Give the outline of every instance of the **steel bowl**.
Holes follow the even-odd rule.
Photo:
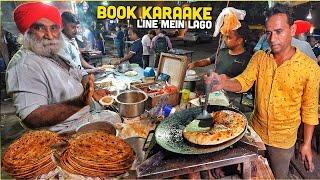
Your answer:
[[[117,72],[124,73],[128,71],[131,70],[130,64],[126,63],[121,63],[120,65],[119,63],[117,70],[119,71]]]
[[[98,122],[93,122],[84,124],[79,127],[76,131],[78,132],[82,132],[97,131],[103,131],[110,134],[115,135],[116,135],[116,129],[111,123],[104,121],[96,121]]]
[[[142,91],[134,90],[130,91],[126,91],[121,93],[117,95],[115,99],[117,103],[119,108],[119,112],[121,116],[128,117],[135,117],[141,115],[145,110],[145,102],[148,98],[147,94]]]
[[[164,85],[157,83],[155,84],[149,85],[148,88],[153,91],[157,91],[163,89],[164,87]]]

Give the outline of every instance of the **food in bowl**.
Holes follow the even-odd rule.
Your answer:
[[[130,77],[135,76],[138,74],[136,71],[128,71],[124,73],[125,75]]]
[[[107,78],[105,79],[104,79],[100,81],[96,81],[95,83],[96,87],[102,89],[103,88],[107,88],[113,85],[112,80],[113,79]]]
[[[129,65],[132,67],[130,68],[135,68],[139,67],[139,64],[133,63]]]
[[[195,76],[196,75],[196,71],[192,70],[187,70],[186,75],[187,76]]]
[[[114,65],[106,64],[101,67],[105,69],[115,68],[115,66]]]
[[[99,103],[104,106],[108,106],[112,104],[114,100],[113,97],[112,97],[108,95],[106,96],[105,96],[99,100]]]
[[[107,64],[100,67],[106,72],[112,72],[116,70],[114,68],[116,67],[113,65],[112,65]]]

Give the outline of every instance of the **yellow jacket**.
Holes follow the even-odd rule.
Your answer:
[[[287,149],[291,147],[295,144],[297,137],[297,132],[301,121],[306,124],[313,125],[318,125],[318,105],[320,74],[320,69],[316,62],[304,54],[297,48],[291,59],[286,61],[278,67],[271,53],[267,53],[263,51],[259,51],[253,55],[245,71],[234,79],[239,81],[242,87],[241,93],[249,90],[256,80],[255,107],[250,119],[250,124],[263,140],[265,144],[276,147]]]

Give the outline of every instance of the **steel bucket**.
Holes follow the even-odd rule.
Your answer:
[[[145,103],[148,98],[147,94],[142,91],[132,90],[134,91],[126,91],[121,93],[117,95],[116,99],[115,99],[118,105],[120,115],[124,117],[135,117],[141,115],[145,110]]]

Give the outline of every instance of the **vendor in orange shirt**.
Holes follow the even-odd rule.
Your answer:
[[[303,53],[297,48],[291,45],[291,41],[292,37],[295,33],[296,27],[293,23],[291,14],[292,10],[289,6],[277,3],[267,11],[266,28],[271,51],[259,51],[254,54],[244,72],[235,78],[229,79],[224,74],[218,75],[214,73],[209,77],[206,78],[206,83],[210,83],[214,78],[220,82],[211,89],[215,91],[223,89],[228,91],[237,92],[244,92],[250,89],[256,81],[256,96],[255,107],[250,119],[250,124],[263,140],[266,145],[268,158],[273,172],[277,179],[283,179],[287,178],[290,160],[294,152],[294,146],[297,139],[297,132],[301,121],[304,126],[304,141],[300,148],[300,153],[309,171],[313,171],[314,167],[312,157],[311,141],[314,129],[314,126],[318,124],[318,103],[319,89],[320,69],[316,62]]]

